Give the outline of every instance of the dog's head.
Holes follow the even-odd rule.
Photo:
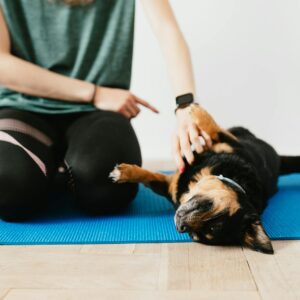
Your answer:
[[[220,177],[213,175],[207,175],[199,177],[199,180],[195,180],[190,183],[188,192],[183,194],[178,208],[175,215],[175,219],[176,227],[179,232],[188,232],[193,239],[195,241],[207,244],[218,245],[241,243],[248,246],[254,250],[270,254],[274,253],[271,243],[260,221],[259,216],[246,198],[247,196],[239,187],[231,183],[225,182]]]

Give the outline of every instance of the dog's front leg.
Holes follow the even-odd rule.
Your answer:
[[[155,192],[161,195],[166,197],[170,200],[175,203],[175,191],[173,191],[175,186],[175,182],[178,176],[177,174],[171,175],[167,175],[160,173],[152,172],[144,169],[136,165],[127,164],[123,164],[117,165],[114,169],[109,176],[114,182],[119,183],[131,182],[132,183],[142,183],[146,186],[150,188]]]

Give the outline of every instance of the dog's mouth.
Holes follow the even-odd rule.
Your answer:
[[[181,233],[188,232],[197,231],[201,228],[202,222],[202,214],[201,210],[195,209],[193,210],[178,210],[175,215],[174,219],[177,231]]]
[[[212,209],[213,204],[211,200],[204,199],[197,195],[189,200],[185,203],[179,206],[175,214],[174,220],[176,225],[177,230],[182,233],[185,232],[198,232],[201,227],[206,214]]]
[[[191,237],[193,241],[198,242],[202,242],[205,240],[204,235],[202,228],[203,226],[203,222],[200,216],[199,217],[200,212],[196,210],[196,211],[191,212],[183,217],[175,216],[176,220],[175,222],[177,231],[181,233],[186,233]]]
[[[177,231],[182,233],[185,232],[196,232],[200,230],[206,215],[210,212],[213,206],[213,202],[211,200],[205,199],[196,195],[186,202],[180,205],[176,212],[174,219],[176,226]]]
[[[192,205],[179,207],[175,215],[175,222],[177,231],[181,233],[188,233],[193,241],[212,245],[223,244],[223,236],[222,238],[223,225],[222,218],[229,212],[226,210],[212,214],[212,210],[206,210],[202,207],[198,205]]]

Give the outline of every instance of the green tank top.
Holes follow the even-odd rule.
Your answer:
[[[58,73],[104,86],[128,89],[130,85],[133,44],[134,22],[134,0],[96,0],[91,4],[83,6],[70,6],[65,4],[60,0],[0,0],[0,4],[10,33],[12,54],[18,57],[52,71]],[[54,114],[96,110],[95,106],[88,104],[71,102],[54,99],[36,97],[16,92],[0,86],[0,107],[13,107],[30,111]]]

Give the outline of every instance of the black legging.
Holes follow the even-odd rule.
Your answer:
[[[129,120],[120,114],[114,112],[98,110],[97,111],[65,114],[45,114],[10,108],[1,108],[0,114],[0,218],[6,221],[22,221],[33,217],[47,208],[48,194],[56,181],[58,170],[69,177],[70,189],[73,193],[75,203],[80,209],[89,214],[98,215],[109,213],[114,213],[126,207],[136,195],[138,187],[136,184],[115,184],[107,177],[116,164],[124,162],[141,165],[141,154],[138,140]]]

